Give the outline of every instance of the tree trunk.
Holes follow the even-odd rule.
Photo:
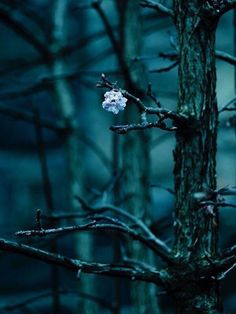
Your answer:
[[[176,132],[176,148],[174,153],[175,165],[174,169],[176,198],[175,231],[175,238],[174,253],[182,262],[182,266],[194,264],[194,260],[203,260],[209,256],[213,257],[217,254],[218,234],[218,224],[217,209],[208,207],[200,207],[193,194],[207,188],[216,190],[216,157],[218,113],[215,90],[216,86],[215,53],[215,34],[217,21],[207,16],[202,16],[201,9],[202,1],[194,0],[190,1],[174,0],[174,6],[176,17],[175,21],[179,40],[179,89],[178,112],[187,116],[193,121],[192,130]],[[179,313],[219,313],[218,283],[213,279],[200,284],[196,274],[185,282],[176,295],[179,307]]]
[[[54,0],[53,7],[53,14],[52,23],[53,27],[52,38],[52,44],[51,49],[52,53],[51,70],[52,76],[62,76],[54,80],[54,90],[53,88],[56,109],[58,116],[58,120],[63,125],[69,129],[64,136],[64,143],[66,162],[67,177],[68,183],[67,187],[68,205],[68,209],[76,211],[80,210],[78,202],[75,198],[76,195],[80,195],[84,192],[81,182],[83,182],[83,175],[81,165],[82,156],[78,138],[79,127],[77,120],[77,109],[73,91],[67,79],[62,77],[67,71],[66,63],[60,54],[60,50],[64,47],[66,40],[66,16],[68,4],[68,0]],[[73,238],[76,256],[77,258],[85,260],[93,260],[93,252],[91,235],[87,233],[82,233],[80,234],[76,234]],[[96,305],[82,297],[81,296],[78,307],[78,313],[90,314],[98,312],[97,311]],[[95,287],[91,282],[92,277],[82,277],[78,282],[79,291],[81,290],[85,293],[93,294]]]
[[[124,177],[122,187],[127,198],[125,204],[128,210],[137,217],[141,218],[145,223],[150,224],[148,219],[150,204],[150,155],[149,142],[150,136],[145,132],[131,132],[125,136],[122,150]],[[121,27],[120,31],[121,45],[123,49],[123,56],[128,67],[129,71],[129,77],[125,76],[125,83],[128,90],[141,98],[143,94],[142,90],[147,86],[146,72],[142,63],[133,61],[134,56],[140,56],[142,52],[142,41],[141,16],[139,0],[119,1],[120,13],[120,23]],[[132,313],[139,314],[147,314],[158,313],[157,294],[156,286],[143,283],[133,283],[131,287],[131,293]],[[146,249],[138,243],[132,242],[128,249],[129,258],[139,261],[153,262],[153,257],[151,253],[147,253]],[[138,119],[139,115],[133,104],[128,104],[128,108],[125,111],[125,120],[129,123]]]

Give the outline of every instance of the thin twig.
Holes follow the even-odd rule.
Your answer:
[[[151,187],[156,187],[160,189],[164,190],[173,195],[175,195],[175,191],[173,189],[165,187],[165,186],[158,184],[151,184]]]
[[[208,201],[204,201],[199,204],[206,205],[214,205],[216,207],[229,207],[236,208],[236,204],[229,203],[225,202],[218,202]]]
[[[132,229],[127,225],[115,219],[110,218],[106,217],[107,222],[99,223],[99,220],[104,220],[106,218],[102,217],[100,219],[97,217],[93,217],[91,221],[82,225],[78,225],[62,227],[47,229],[43,229],[39,230],[37,229],[21,231],[16,232],[14,236],[23,237],[31,237],[40,236],[55,235],[59,234],[64,235],[72,232],[91,231],[113,231],[121,233],[127,235],[133,239],[133,240],[137,240],[152,250],[158,255],[163,258],[163,260],[169,263],[174,261],[166,251],[166,246],[165,244],[161,246],[162,242],[157,242],[157,239],[146,237],[142,235],[138,232],[136,230]]]
[[[42,129],[41,120],[39,112],[35,107],[34,111],[35,125],[35,129],[37,145],[39,159],[41,172],[42,176],[42,182],[45,200],[47,207],[48,212],[53,212],[54,208],[53,196],[52,187],[50,179],[45,146]],[[59,269],[54,265],[50,265],[51,269],[50,268],[51,274],[51,284],[53,292],[52,298],[53,304],[53,313],[56,314],[60,307],[60,297],[58,293],[59,287]],[[41,224],[41,211],[37,209],[37,227],[39,231],[43,230]],[[55,240],[51,242],[50,248],[52,252],[57,252],[57,241]]]
[[[173,69],[177,66],[178,66],[179,62],[177,61],[175,62],[174,62],[168,66],[164,67],[163,67],[156,69],[149,70],[150,73],[160,73],[167,72]]]
[[[111,162],[110,160],[103,151],[97,144],[97,143],[83,133],[83,134],[79,131],[78,130],[77,136],[79,141],[80,141],[86,145],[95,153],[104,165],[106,168],[110,169]],[[20,110],[16,108],[12,108],[2,105],[0,105],[0,114],[2,114],[18,120],[21,120],[30,123],[35,124],[35,119],[34,114],[28,112],[23,110]],[[61,121],[60,123],[44,118],[40,118],[41,124],[42,127],[50,130],[56,133],[60,138],[68,132],[70,132],[70,128],[66,125],[63,125]]]
[[[214,261],[214,264],[210,263],[204,267],[203,268],[201,271],[201,275],[208,276],[218,276],[219,279],[223,279],[228,272],[233,269],[236,265],[236,256],[235,254],[233,255],[228,257],[224,257]]]
[[[228,12],[228,11],[236,8],[236,0],[224,0],[223,2],[222,0],[221,6],[220,4],[219,15],[225,14],[224,13]]]
[[[119,64],[124,76],[130,85],[131,83],[130,72],[128,67],[123,56],[122,51],[122,50],[119,43],[114,34],[113,28],[112,27],[108,20],[106,15],[101,6],[101,5],[100,1],[94,1],[92,5],[93,7],[98,13],[104,25],[104,27],[109,38],[113,48],[118,60]]]
[[[24,1],[11,1],[5,0],[4,3],[5,5],[10,6],[15,15],[15,11],[19,12],[19,14],[20,14],[27,18],[36,25],[37,25],[40,30],[43,34],[45,38],[45,39],[49,40],[49,34],[48,30],[47,25],[44,20],[43,17],[40,16],[36,10],[32,8],[32,5]]]
[[[159,12],[169,16],[174,17],[174,13],[173,10],[166,7],[160,3],[159,2],[155,2],[150,0],[142,0],[140,3],[141,6],[144,7],[153,9],[158,11]]]
[[[221,280],[225,278],[227,274],[231,271],[236,267],[236,263],[235,263],[225,271],[224,272],[219,275],[221,276],[218,276],[218,280]]]
[[[236,245],[234,245],[228,248],[224,249],[223,254],[224,257],[227,257],[231,255],[236,249]]]
[[[163,241],[156,237],[147,225],[141,220],[133,215],[129,213],[129,211],[124,210],[116,206],[110,205],[105,205],[98,207],[92,206],[88,204],[82,198],[77,196],[77,198],[80,202],[83,208],[89,211],[89,213],[93,214],[94,213],[102,213],[108,211],[113,212],[126,218],[133,222],[136,227],[137,225],[151,241],[155,243],[158,248],[162,250],[168,254],[170,253],[170,249]],[[170,256],[169,257],[171,260]]]
[[[129,132],[130,131],[139,130],[143,130],[153,128],[157,128],[168,131],[174,131],[178,130],[178,128],[174,126],[172,127],[166,127],[165,125],[158,122],[144,122],[146,123],[136,124],[120,125],[112,126],[111,125],[110,130],[114,131],[119,134],[125,134]]]
[[[221,113],[225,111],[231,111],[231,109],[235,110],[236,108],[236,97],[235,97],[232,99],[223,106],[219,111],[219,113]],[[234,108],[230,108],[231,105],[234,105]]]
[[[220,60],[224,61],[232,65],[235,65],[236,67],[236,57],[232,55],[229,54],[229,53],[222,51],[216,50],[215,53],[216,57]]]
[[[29,30],[17,19],[15,15],[12,14],[11,10],[7,9],[6,8],[5,10],[3,6],[0,6],[0,15],[1,21],[11,28],[13,31],[17,33],[30,44],[39,52],[44,59],[48,60],[50,57],[49,52],[45,43],[41,42],[35,35],[35,33]]]
[[[220,60],[224,61],[232,65],[236,65],[236,57],[226,52],[218,50],[216,50],[215,53],[216,58]],[[178,57],[178,52],[175,50],[166,52],[161,52],[155,57],[161,57],[167,59],[172,60],[172,61],[177,59]]]
[[[36,225],[39,230],[42,230],[42,225],[41,220],[42,216],[41,211],[42,210],[38,209],[36,211]]]
[[[147,94],[154,102],[158,108],[161,108],[161,104],[160,102],[155,95],[152,90],[152,86],[150,82],[148,85]]]

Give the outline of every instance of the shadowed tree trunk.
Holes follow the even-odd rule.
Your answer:
[[[125,205],[128,210],[137,217],[141,218],[145,222],[149,225],[150,221],[148,218],[150,207],[150,149],[149,144],[150,136],[147,132],[131,133],[125,135],[122,150],[123,168],[124,174],[122,187],[127,198]],[[140,56],[142,52],[142,43],[141,8],[139,4],[139,0],[133,0],[131,1],[119,1],[120,9],[120,25],[121,45],[125,62],[128,68],[128,74],[125,75],[125,80],[126,88],[141,98],[144,96],[142,91],[147,85],[147,77],[144,65],[140,62],[134,62],[133,59],[136,56]],[[143,283],[132,283],[131,290],[132,313],[139,314],[146,314],[159,313],[156,294],[156,286]],[[132,242],[127,250],[130,258],[140,261],[153,262],[153,257],[151,252],[146,252],[145,248],[136,242]],[[129,123],[138,119],[137,111],[132,104],[128,104],[124,119]]]
[[[67,26],[66,20],[67,16],[68,0],[54,0],[52,13],[53,12],[52,24],[53,28],[52,35],[52,44],[51,48],[52,54],[51,70],[53,77],[62,76],[60,79],[54,79],[54,92],[55,104],[58,116],[58,119],[68,130],[64,136],[64,141],[66,160],[68,187],[67,186],[68,202],[68,206],[69,210],[78,211],[80,207],[77,200],[75,198],[76,195],[82,195],[83,191],[81,182],[83,177],[82,164],[82,151],[80,148],[78,137],[79,127],[77,120],[78,109],[76,106],[75,96],[68,80],[62,77],[67,71],[66,63],[60,53],[61,48],[65,47]],[[81,234],[76,234],[73,239],[77,257],[86,260],[91,260],[93,255],[92,252],[92,245],[91,236],[85,232]],[[91,314],[95,311],[96,313],[96,306],[91,301],[81,297],[79,301],[78,313]],[[91,278],[83,277],[78,282],[79,289],[86,293],[92,293],[94,290],[94,285],[91,285]]]
[[[201,1],[191,1],[175,0],[174,7],[176,15],[175,19],[179,41],[179,89],[178,112],[183,114],[195,121],[193,130],[186,132],[177,132],[176,139],[176,148],[174,153],[175,165],[174,171],[176,195],[175,236],[175,243],[174,250],[175,254],[182,262],[182,266],[189,264],[208,255],[212,257],[217,254],[218,226],[217,212],[215,208],[200,208],[193,196],[195,192],[202,191],[207,187],[214,190],[216,186],[216,141],[218,118],[217,104],[215,91],[216,83],[215,56],[215,34],[217,21],[210,17],[198,14],[201,10]],[[183,282],[182,286],[176,294],[181,313],[217,313],[219,309],[218,284],[214,279],[198,284],[197,272],[194,277],[187,282]]]

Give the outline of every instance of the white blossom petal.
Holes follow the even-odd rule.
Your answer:
[[[111,112],[115,114],[116,114],[120,113],[118,112],[124,110],[126,106],[127,98],[124,97],[120,91],[112,90],[110,91],[105,93],[104,95],[105,99],[102,104],[102,107],[106,110]]]

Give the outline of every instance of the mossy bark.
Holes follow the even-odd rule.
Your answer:
[[[174,252],[183,265],[191,265],[196,260],[202,259],[203,263],[206,256],[214,257],[217,253],[218,235],[218,225],[217,212],[215,208],[210,209],[200,206],[194,197],[194,193],[202,191],[206,188],[216,189],[216,158],[218,113],[215,89],[216,85],[215,54],[215,36],[217,21],[209,16],[204,16],[202,10],[202,1],[194,0],[190,1],[174,0],[175,21],[178,35],[179,47],[179,87],[178,112],[188,116],[193,122],[193,128],[176,132],[176,148],[174,152],[175,165],[174,170],[176,197],[175,232],[175,239]],[[200,283],[197,273],[181,287],[176,295],[178,302],[178,313],[219,313],[219,306],[218,285],[216,280]]]

